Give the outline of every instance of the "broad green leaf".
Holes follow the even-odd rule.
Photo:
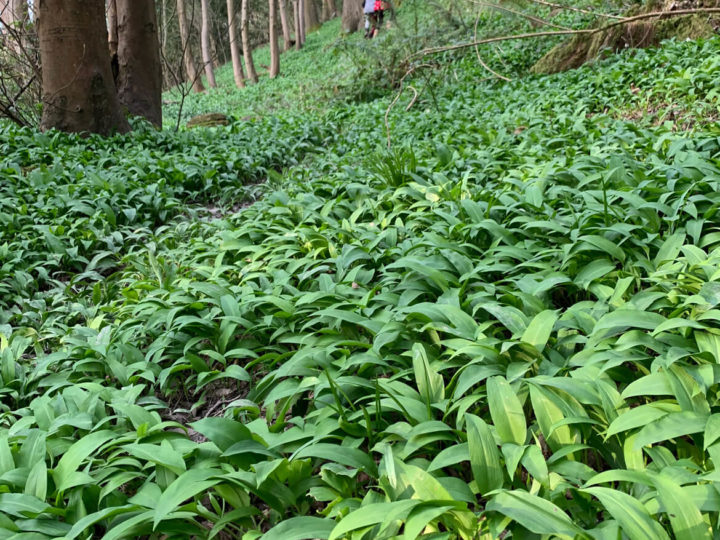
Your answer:
[[[692,500],[677,495],[681,492],[681,486],[663,474],[655,475],[653,480],[660,499],[668,515],[676,540],[690,540],[711,539],[712,535],[708,525],[704,520],[702,514]]]
[[[493,423],[502,442],[507,443],[524,444],[527,436],[527,427],[522,405],[512,388],[504,377],[496,376],[488,379],[486,385],[489,408]]]
[[[530,531],[537,534],[560,535],[566,535],[572,538],[578,535],[584,535],[584,531],[573,522],[559,507],[544,499],[525,491],[516,490],[501,492],[492,497],[486,507],[488,511],[497,512],[515,521]]]
[[[417,343],[413,347],[413,368],[415,379],[419,393],[428,404],[436,403],[444,399],[444,382],[442,376],[431,367],[425,350],[422,344]]]
[[[502,487],[504,478],[500,462],[500,454],[489,426],[480,418],[471,414],[465,414],[471,467],[475,481],[481,494],[485,494]]]
[[[669,540],[669,536],[658,522],[654,520],[642,503],[635,498],[623,492],[608,488],[600,487],[595,487],[581,490],[598,498],[613,518],[619,522],[624,533],[632,540],[645,540],[650,539]]]
[[[330,519],[310,516],[298,516],[282,521],[267,532],[262,536],[262,540],[296,540],[327,539],[336,525],[336,522]]]
[[[106,430],[91,433],[83,437],[72,445],[64,454],[53,471],[53,476],[58,493],[62,492],[71,487],[80,483],[85,483],[87,480],[76,475],[77,470],[85,459],[102,445],[116,437],[116,434],[111,431]]]
[[[536,315],[530,322],[523,334],[520,340],[535,347],[538,351],[542,351],[545,347],[552,332],[554,326],[558,318],[557,312],[552,310],[545,310]]]
[[[252,433],[241,423],[228,418],[218,417],[209,417],[189,424],[192,428],[206,437],[211,441],[222,451],[228,450],[232,445],[241,440],[252,439]]]
[[[683,412],[671,413],[644,426],[638,433],[635,442],[635,448],[639,448],[670,439],[704,431],[708,418],[708,416],[689,411]]]
[[[344,517],[334,526],[327,540],[334,540],[342,537],[351,531],[369,526],[378,524],[383,522],[388,514],[392,513],[396,515],[396,519],[404,519],[403,513],[398,513],[398,510],[409,511],[420,502],[412,500],[400,500],[402,501],[374,503],[362,506]]]
[[[196,495],[219,483],[222,480],[218,477],[220,471],[213,469],[190,469],[174,480],[162,494],[160,498],[157,502],[153,516],[153,529],[156,529],[158,524],[172,512],[176,510],[179,505],[185,501],[192,498]]]

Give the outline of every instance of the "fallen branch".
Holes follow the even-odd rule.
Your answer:
[[[546,26],[556,28],[563,30],[570,30],[570,28],[550,22],[544,19],[504,6],[480,0],[469,0],[471,3],[500,11],[503,11],[528,20],[542,26]]]
[[[575,29],[535,32],[522,34],[500,36],[464,43],[448,46],[428,48],[417,52],[409,56],[408,60],[418,57],[422,57],[433,54],[467,48],[490,43],[521,39],[529,39],[543,37],[569,35],[590,35],[606,31],[611,28],[642,20],[653,18],[671,17],[704,13],[720,13],[720,8],[697,8],[693,9],[686,9],[671,11],[664,11],[647,13],[621,19],[597,28],[583,29]]]
[[[529,0],[532,2],[541,5],[547,6],[556,9],[566,10],[580,13],[598,17],[620,20],[624,19],[624,17],[616,15],[608,14],[584,9],[566,5],[553,3],[543,0]]]

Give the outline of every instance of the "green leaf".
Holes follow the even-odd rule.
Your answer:
[[[417,343],[413,347],[413,369],[418,391],[428,405],[444,400],[444,382],[442,376],[431,367],[425,350],[422,344]]]
[[[222,451],[228,450],[232,445],[241,440],[252,439],[252,434],[249,429],[239,422],[227,418],[219,417],[209,417],[189,424],[192,428],[206,437],[211,441]]]
[[[552,332],[554,326],[558,319],[558,315],[556,311],[552,310],[545,310],[536,315],[531,321],[522,335],[521,341],[529,344],[535,347],[538,351],[542,351],[545,347]]]
[[[409,512],[414,507],[418,505],[422,501],[412,500],[400,500],[402,501],[373,503],[362,506],[341,519],[333,529],[327,540],[333,540],[343,537],[347,533],[354,530],[382,523],[389,514],[394,514],[397,519],[404,519],[403,512]]]
[[[467,427],[468,443],[471,467],[475,481],[481,494],[485,494],[502,487],[504,478],[501,466],[499,451],[489,427],[481,418],[471,414],[466,414],[465,418]]]
[[[671,413],[644,426],[638,433],[635,442],[636,449],[663,441],[695,433],[704,432],[708,416],[689,411],[683,412]]]
[[[330,519],[326,519],[310,516],[298,516],[282,521],[267,532],[261,537],[261,540],[296,540],[327,539],[335,527],[337,523]]]
[[[584,530],[574,524],[570,518],[557,506],[550,502],[537,496],[520,490],[504,491],[494,496],[487,505],[487,510],[497,512],[515,521],[530,531],[539,534],[558,535],[562,534],[571,537],[584,534]]]
[[[654,330],[666,320],[663,316],[658,314],[641,310],[626,308],[622,308],[611,312],[603,316],[596,324],[592,333],[593,336],[603,335],[603,337],[617,333],[626,328],[637,328],[649,330]],[[606,332],[611,329],[613,332]]]
[[[500,376],[496,376],[488,379],[486,384],[488,403],[493,423],[502,442],[507,443],[524,444],[527,436],[527,427],[522,405],[512,388],[505,378]]]
[[[663,474],[654,476],[653,481],[660,499],[669,518],[676,540],[692,540],[711,539],[712,535],[708,525],[704,520],[700,511],[689,498],[676,496],[682,491],[680,485]]]
[[[215,478],[222,472],[214,469],[190,469],[174,480],[162,494],[157,502],[153,516],[153,530],[155,530],[160,522],[169,514],[175,510],[182,502],[192,498],[196,495],[221,482],[221,478]]]
[[[62,492],[69,488],[89,481],[86,475],[77,475],[77,469],[85,459],[102,445],[116,437],[116,433],[106,430],[91,433],[83,437],[75,443],[67,450],[58,463],[53,472],[53,476],[58,493]]]
[[[613,489],[601,487],[594,487],[581,490],[598,498],[614,519],[618,521],[624,533],[632,540],[646,540],[650,539],[669,540],[669,536],[658,522],[654,520],[642,503],[635,498],[625,493]]]

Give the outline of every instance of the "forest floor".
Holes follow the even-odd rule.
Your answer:
[[[407,70],[404,52],[438,37],[419,31],[410,0],[397,28],[370,42],[355,36],[340,41],[338,20],[309,35],[306,49],[282,55],[282,77],[237,91],[227,66],[219,71],[220,88],[167,106],[164,132],[138,124],[130,136],[90,139],[0,125],[0,537],[20,540],[56,538],[226,538],[299,540],[314,538],[528,538],[528,531],[549,538],[710,538],[718,531],[720,482],[713,462],[720,457],[720,125],[720,39],[666,43],[655,49],[629,50],[575,70],[550,76],[522,75],[555,41],[519,43],[479,51],[512,81],[489,78],[473,50],[428,59],[429,68],[407,79],[399,99],[393,87]],[[234,118],[228,127],[174,131],[174,118],[219,111]],[[497,25],[497,17],[485,14],[480,25]]]

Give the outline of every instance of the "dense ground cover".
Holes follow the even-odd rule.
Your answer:
[[[593,538],[705,538],[717,533],[720,502],[717,480],[720,287],[718,283],[720,134],[717,124],[720,41],[668,43],[658,50],[631,52],[564,75],[478,83],[485,75],[472,55],[454,59],[446,78],[438,77],[408,112],[409,94],[388,115],[393,149],[386,150],[385,112],[393,96],[314,107],[306,94],[287,98],[291,111],[264,114],[253,88],[231,127],[180,133],[140,131],[127,138],[82,140],[3,127],[0,139],[0,221],[0,536],[24,539],[101,537],[390,538],[562,537]],[[299,78],[273,83],[270,94],[296,91],[311,57],[296,53],[284,57]],[[221,90],[188,102],[188,111],[204,112],[225,100]],[[320,52],[335,37],[328,29],[310,38]],[[252,206],[239,208],[259,190],[265,195]]]

